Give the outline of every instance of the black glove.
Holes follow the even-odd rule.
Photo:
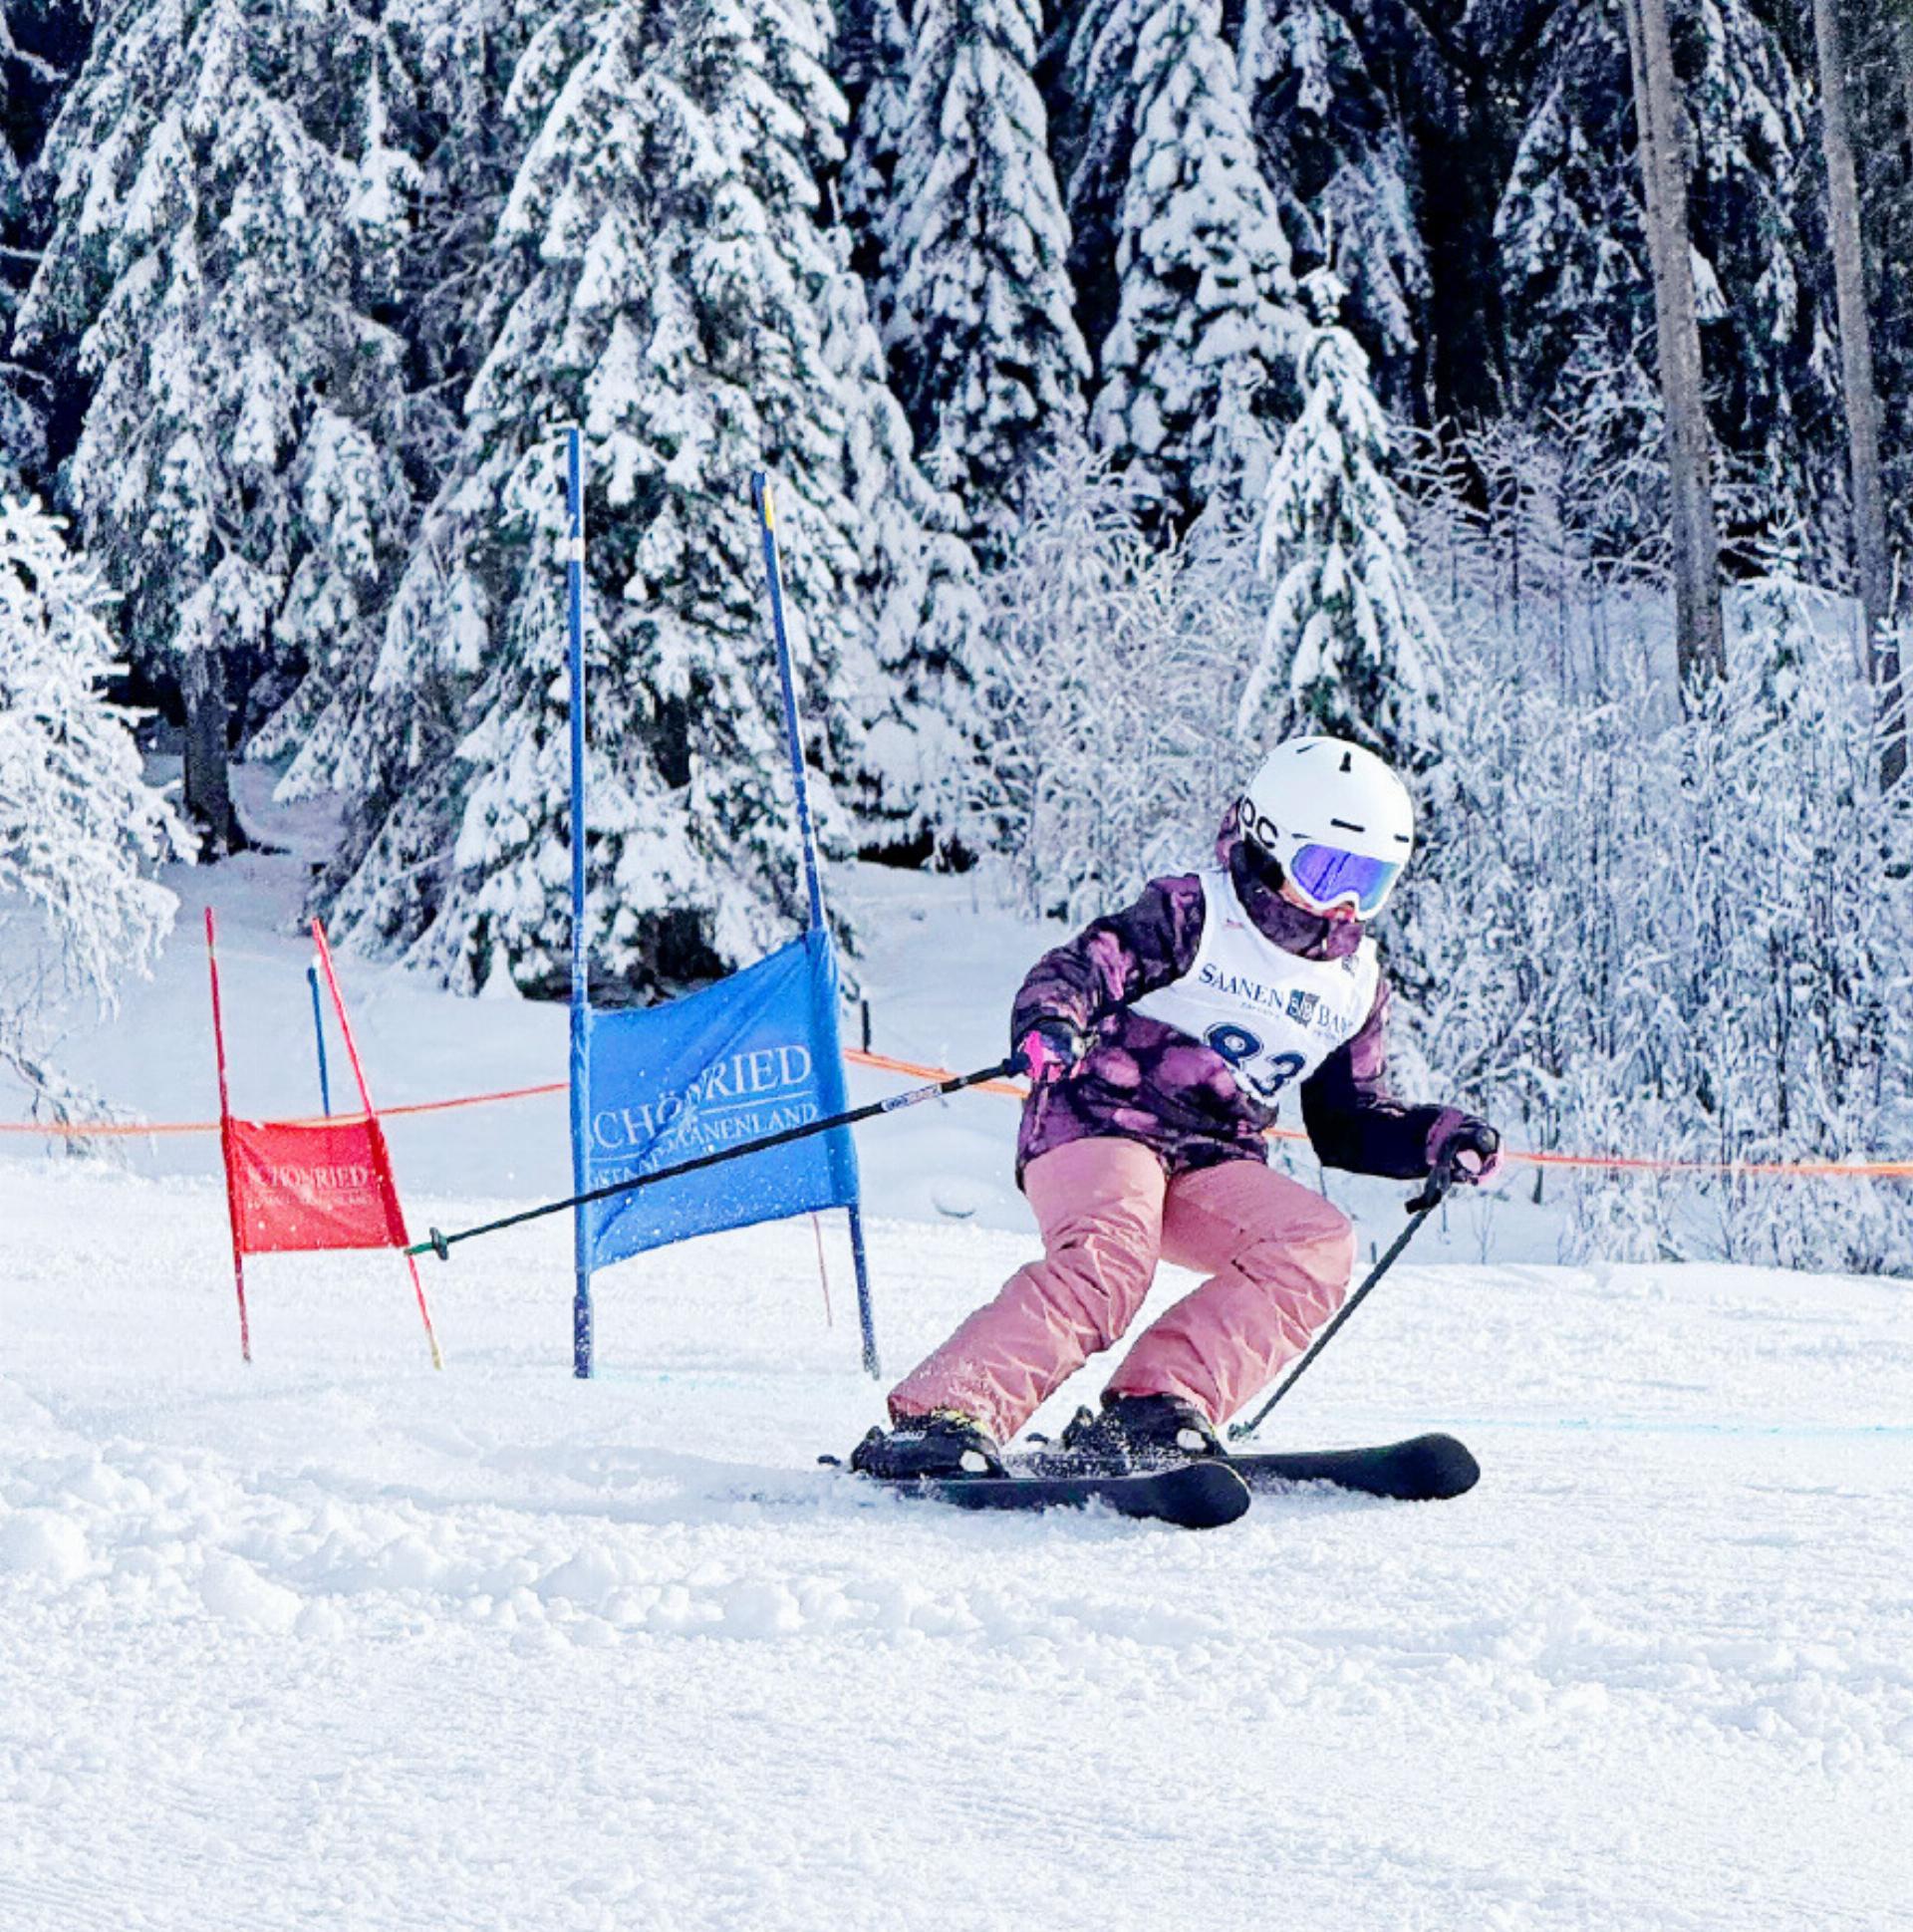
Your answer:
[[[1087,1050],[1087,1043],[1076,1027],[1067,1020],[1055,1017],[1044,1017],[1030,1026],[1017,1043],[1015,1051],[1033,1085],[1040,1087],[1068,1077],[1080,1066]]]
[[[1449,1114],[1432,1135],[1428,1151],[1431,1169],[1452,1183],[1473,1186],[1491,1185],[1499,1179],[1505,1164],[1501,1153],[1501,1136],[1495,1127],[1476,1117]]]

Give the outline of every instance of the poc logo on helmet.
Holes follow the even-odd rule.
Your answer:
[[[1266,850],[1272,852],[1279,837],[1279,831],[1273,821],[1258,811],[1252,798],[1244,792],[1237,804],[1237,824],[1240,831]]]

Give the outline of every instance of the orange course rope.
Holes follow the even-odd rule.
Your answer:
[[[1803,1179],[1832,1178],[1913,1179],[1913,1159],[1866,1159],[1837,1161],[1742,1162],[1666,1159],[1653,1157],[1561,1153],[1507,1149],[1509,1161],[1568,1170]],[[220,1123],[213,1121],[138,1124],[122,1122],[0,1123],[0,1133],[75,1138],[133,1138],[152,1135],[217,1134]],[[421,1115],[559,1094],[568,1090],[561,1081],[382,1108],[381,1118]],[[844,1049],[843,1058],[855,1064],[928,1081],[954,1077],[948,1069],[855,1049]],[[1024,1089],[1010,1081],[979,1082],[977,1090],[1021,1099]],[[1299,1129],[1273,1129],[1270,1137],[1294,1141],[1307,1139]],[[306,1116],[291,1124],[320,1124],[325,1116]],[[348,1123],[364,1116],[334,1115],[335,1122]]]
[[[0,1123],[0,1133],[73,1138],[126,1137],[218,1133],[219,1121],[170,1122],[166,1123],[83,1122],[36,1123]],[[551,1082],[524,1087],[381,1108],[381,1119],[427,1114],[566,1092],[565,1082]],[[354,1124],[368,1118],[362,1113],[341,1113],[328,1116],[300,1116],[283,1123],[289,1125]]]
[[[1582,1155],[1508,1149],[1507,1156],[1512,1161],[1570,1169],[1812,1177],[1913,1178],[1913,1160],[1770,1163],[1682,1161],[1641,1157]],[[843,1056],[850,1061],[927,1080],[951,1077],[946,1069],[848,1049]],[[982,1082],[978,1090],[1023,1097],[1023,1089],[1011,1082]],[[1269,1138],[1305,1142],[1305,1132],[1290,1128],[1268,1129]]]

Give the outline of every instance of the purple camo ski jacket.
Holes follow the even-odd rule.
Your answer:
[[[1026,977],[1012,1007],[1012,1048],[1041,1019],[1066,1020],[1089,1041],[1087,1056],[1071,1076],[1034,1089],[1024,1107],[1017,1148],[1017,1177],[1032,1160],[1071,1141],[1103,1135],[1136,1140],[1153,1149],[1172,1175],[1233,1159],[1267,1159],[1263,1134],[1275,1116],[1244,1092],[1220,1054],[1176,1028],[1131,1010],[1129,1003],[1187,973],[1197,956],[1206,908],[1201,881],[1190,875],[1152,881],[1132,907],[1091,923],[1079,936],[1042,957]],[[1403,1105],[1385,1089],[1387,985],[1383,980],[1361,1031],[1335,1051],[1299,1088],[1304,1125],[1317,1157],[1327,1166],[1400,1179],[1420,1179],[1430,1172],[1430,1148],[1468,1116],[1453,1108]],[[1282,899],[1248,866],[1230,811],[1216,847],[1248,916],[1263,937],[1305,960],[1333,960],[1353,952],[1363,936],[1359,924],[1324,920]]]

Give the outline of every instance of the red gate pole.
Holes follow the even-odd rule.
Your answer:
[[[336,975],[323,925],[316,917],[311,924],[312,934],[376,1149],[384,1166],[384,1177],[399,1217],[401,1245],[410,1249],[410,1240],[398,1195],[389,1152],[370,1092]],[[406,1256],[434,1368],[442,1370],[442,1358],[415,1259],[408,1250]]]
[[[224,1168],[243,1360],[251,1364],[249,1329],[243,1269],[243,1245],[239,1204],[235,1184],[235,1169],[226,1057],[223,1035],[213,910],[207,905],[204,918],[218,1077],[222,1163]]]

